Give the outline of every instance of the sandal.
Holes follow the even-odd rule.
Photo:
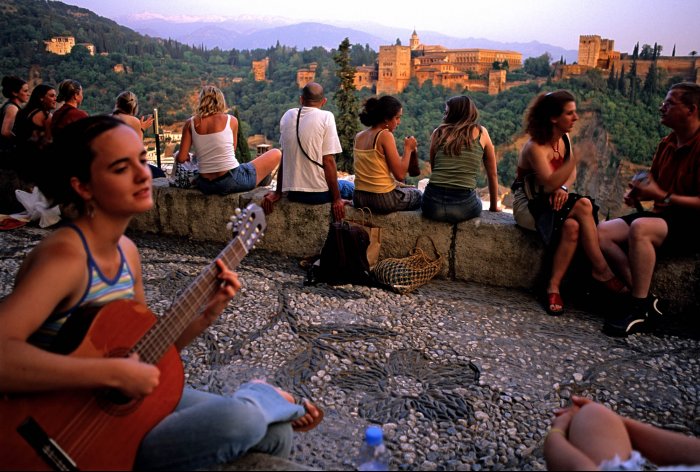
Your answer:
[[[548,314],[554,316],[561,315],[564,311],[564,305],[560,293],[547,293],[547,299],[545,308]],[[557,309],[553,309],[552,306],[557,305],[561,308]]]
[[[599,285],[607,290],[612,293],[617,294],[622,294],[629,293],[629,289],[625,283],[616,276],[613,277],[605,281],[601,281],[595,280]]]
[[[311,430],[318,426],[324,418],[324,413],[322,409],[313,403],[309,400],[304,398],[299,398],[294,402],[298,405],[303,406],[307,414],[303,417],[293,421],[292,426],[293,431],[298,432],[306,432]],[[312,418],[311,422],[302,426],[295,426],[295,424],[307,416]],[[318,412],[318,416],[314,417],[309,410],[309,406],[313,406],[316,410]]]

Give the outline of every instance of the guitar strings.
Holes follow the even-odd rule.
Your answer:
[[[171,304],[171,308],[137,343],[132,350],[141,354],[144,362],[156,364],[196,315],[201,312],[208,296],[219,287],[215,284],[207,284],[211,287],[208,291],[204,286],[216,273],[215,262],[208,265],[189,287]],[[82,455],[110,424],[109,410],[112,406],[101,406],[93,395],[78,412],[56,435],[56,440],[74,459]],[[249,251],[238,236],[216,257],[223,260],[231,269],[236,266]],[[94,407],[101,412],[107,409],[106,416],[94,415]],[[252,247],[255,237],[247,240],[248,247]],[[240,247],[235,246],[239,243]]]

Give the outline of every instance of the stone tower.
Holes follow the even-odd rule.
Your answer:
[[[414,30],[411,36],[410,41],[410,51],[414,51],[418,49],[420,45],[420,41],[414,27]]]
[[[402,92],[408,84],[411,78],[411,48],[408,46],[380,46],[378,58],[379,63],[376,95],[385,94],[393,94]]]

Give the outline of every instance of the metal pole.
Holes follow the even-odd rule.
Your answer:
[[[159,133],[158,110],[156,107],[153,111],[154,118],[153,127],[154,125],[155,143],[156,147],[157,165],[158,169],[162,169],[161,164],[160,141]]]

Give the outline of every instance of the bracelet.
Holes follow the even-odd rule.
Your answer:
[[[551,435],[553,433],[559,433],[565,437],[567,437],[567,433],[561,429],[557,428],[551,428],[548,434],[549,435]]]

